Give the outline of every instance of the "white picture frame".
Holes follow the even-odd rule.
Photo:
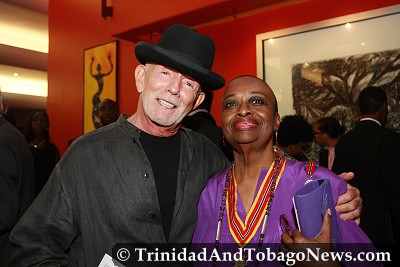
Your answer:
[[[400,48],[400,36],[399,32],[400,18],[400,4],[388,7],[350,15],[285,29],[260,34],[256,35],[257,76],[267,82],[273,90],[276,96],[281,116],[295,114],[293,102],[292,79],[292,68],[295,64],[339,58]],[[346,23],[351,23],[351,28],[346,28]]]

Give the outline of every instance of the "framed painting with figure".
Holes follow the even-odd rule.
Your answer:
[[[116,102],[117,98],[117,39],[103,44],[88,48],[84,50],[84,121],[83,129],[85,133],[89,132],[101,127],[102,125],[99,115],[99,106],[102,101],[106,99],[109,99]]]
[[[400,36],[398,32],[398,26],[400,22],[400,4],[388,7],[331,19],[314,23],[257,35],[257,75],[268,83],[275,92],[281,116],[294,114],[303,115],[310,123],[314,123],[319,117],[332,116],[339,120],[349,131],[358,120],[358,98],[360,91],[369,86],[378,86],[385,90],[388,97],[389,112],[388,121],[386,126],[400,133]]]

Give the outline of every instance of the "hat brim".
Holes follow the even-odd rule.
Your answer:
[[[152,62],[169,67],[183,74],[187,75],[191,77],[201,84],[203,90],[216,90],[222,88],[225,84],[225,79],[221,76],[200,65],[195,63],[194,60],[189,59],[179,54],[172,51],[167,50],[155,44],[148,42],[143,41],[136,44],[135,49],[135,53],[138,60],[141,64]]]

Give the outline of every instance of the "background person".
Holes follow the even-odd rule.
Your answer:
[[[0,266],[15,266],[13,265],[8,265],[8,261],[11,256],[12,250],[11,244],[9,240],[9,235],[12,229],[22,215],[32,202],[35,196],[34,181],[34,165],[32,155],[27,142],[21,132],[17,129],[2,116],[3,109],[2,100],[2,94],[0,89]]]
[[[277,131],[276,146],[285,153],[285,156],[299,161],[307,161],[309,160],[306,154],[307,151],[311,148],[311,144],[313,140],[313,133],[311,124],[307,122],[303,116],[299,115],[287,115],[282,118],[279,129]]]
[[[327,167],[331,171],[335,156],[335,147],[341,136],[344,133],[345,129],[336,118],[332,117],[324,117],[319,119],[314,123],[313,128],[313,132],[316,143],[323,148],[320,152],[319,162],[321,166]]]
[[[225,143],[223,138],[222,129],[217,125],[215,120],[210,112],[212,104],[213,99],[213,95],[211,91],[205,91],[205,96],[204,100],[197,108],[192,111],[183,119],[182,124],[183,126],[193,130],[202,134],[209,139],[221,149],[231,162],[233,158],[232,150],[229,144]]]
[[[106,98],[99,104],[98,111],[98,116],[100,120],[101,124],[101,126],[104,126],[116,121],[118,120],[119,115],[117,103],[113,100]]]
[[[58,149],[55,144],[50,141],[49,129],[50,125],[49,117],[46,111],[40,109],[33,112],[30,117],[25,128],[24,134],[26,139],[30,145],[34,160],[35,170],[35,185],[36,195],[38,195],[48,180],[50,175],[60,158],[60,154]]]
[[[344,171],[352,170],[356,176],[349,182],[361,190],[363,198],[363,211],[360,226],[370,237],[377,246],[381,245],[386,246],[400,243],[400,216],[397,201],[398,190],[394,184],[398,182],[399,172],[397,167],[400,161],[400,135],[393,131],[385,128],[388,112],[387,96],[384,90],[378,87],[370,86],[361,91],[358,101],[361,115],[360,120],[355,127],[344,135],[336,145],[335,150],[335,159],[332,170],[338,173]]]

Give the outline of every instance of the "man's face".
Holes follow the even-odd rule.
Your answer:
[[[326,134],[320,130],[318,122],[313,125],[313,133],[315,141],[320,145],[324,146],[327,145],[325,140]]]
[[[104,126],[116,121],[118,118],[118,113],[116,104],[114,101],[106,99],[102,102],[101,103],[99,106],[98,114],[102,124],[102,126]]]
[[[171,69],[161,65],[151,64],[145,64],[144,69],[143,86],[139,90],[144,111],[146,115],[153,122],[159,125],[168,127],[179,124],[182,120],[194,107],[194,106],[199,104],[197,98],[200,92],[200,84],[191,78]]]

